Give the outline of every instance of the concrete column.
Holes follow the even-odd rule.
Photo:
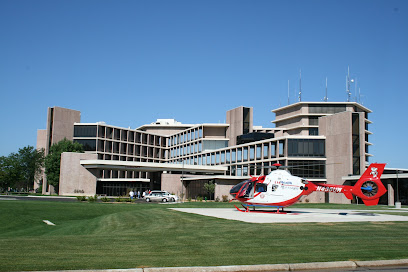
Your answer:
[[[391,184],[387,184],[387,188],[388,200],[388,206],[394,206],[394,189]]]

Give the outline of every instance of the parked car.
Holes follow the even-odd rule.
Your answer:
[[[164,191],[151,191],[150,193],[145,196],[146,203],[147,202],[155,201],[166,202],[174,202],[178,200],[177,196],[169,193],[170,192]]]

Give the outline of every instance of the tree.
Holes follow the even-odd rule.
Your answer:
[[[17,157],[15,153],[11,153],[8,157],[3,157],[5,156],[0,157],[0,185],[3,190],[7,190],[8,187],[14,187],[16,181],[20,180],[19,168],[18,165],[17,161]]]
[[[28,146],[18,150],[18,154],[19,166],[21,169],[21,186],[27,188],[27,191],[29,191],[30,187],[33,186],[35,178],[41,173],[41,169],[44,164],[44,149],[38,150],[31,146]]]
[[[208,192],[210,196],[210,201],[212,198],[213,193],[214,195],[215,189],[215,185],[213,181],[208,182],[210,183],[205,183],[204,185],[204,189]]]
[[[45,158],[45,173],[47,178],[48,184],[54,187],[56,192],[58,192],[59,182],[60,170],[61,154],[64,152],[83,152],[83,147],[80,143],[73,142],[65,138],[57,143],[52,145],[50,148],[49,153]]]
[[[28,192],[33,184],[34,184],[34,180],[37,174],[39,174],[43,165],[44,161],[44,150],[38,150],[31,146],[18,149],[18,153],[11,153],[8,157],[0,156],[0,187],[4,188],[11,187],[25,188]]]

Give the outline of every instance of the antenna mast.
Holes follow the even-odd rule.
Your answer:
[[[299,97],[298,98],[300,103],[302,101],[301,98],[302,91],[301,86],[301,70],[300,68],[300,72],[299,87]]]
[[[288,106],[290,103],[290,80],[288,80]]]
[[[326,93],[324,99],[325,102],[329,101],[328,100],[328,90],[327,85],[328,87],[327,82],[327,76],[326,79],[326,90],[325,88]]]
[[[354,81],[354,79],[350,79],[349,65],[348,67],[348,73],[346,79],[346,90],[348,97],[347,102],[350,102],[351,94],[350,87],[350,83],[353,83]]]

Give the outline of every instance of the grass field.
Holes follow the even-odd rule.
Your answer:
[[[0,271],[90,269],[110,269],[143,267],[202,266],[289,263],[352,260],[371,260],[408,258],[408,226],[407,222],[347,223],[255,224],[224,220],[179,212],[167,209],[171,207],[234,207],[227,203],[189,203],[169,205],[145,204],[80,203],[29,201],[5,201],[0,201]],[[316,205],[306,204],[299,207],[345,208],[351,206],[335,205]],[[57,226],[45,225],[41,220],[49,220]]]

